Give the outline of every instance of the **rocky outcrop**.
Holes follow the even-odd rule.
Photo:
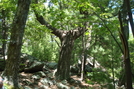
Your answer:
[[[43,69],[47,70],[45,69],[49,69],[53,70],[57,68],[57,63],[53,62],[49,62],[47,63],[42,61],[38,61],[38,59],[30,55],[26,54],[22,54],[21,56],[20,63],[20,71],[19,69],[20,72],[33,73],[40,71],[43,71]],[[4,70],[6,61],[4,59],[3,60],[1,56],[0,63],[0,71],[3,71]]]
[[[28,72],[32,73],[42,70],[42,69],[44,65],[44,63],[37,61],[38,60],[34,57],[30,55],[24,54],[22,54],[21,57],[20,67],[20,71],[23,72],[23,71],[28,73]]]

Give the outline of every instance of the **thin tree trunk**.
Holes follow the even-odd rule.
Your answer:
[[[87,51],[90,47],[91,35],[91,30],[88,30],[89,34],[88,33],[87,38],[86,40],[86,35],[83,34],[82,39],[82,40],[83,54],[82,52],[83,56],[83,57],[81,61],[81,79],[82,81],[85,77],[87,73],[85,69],[85,67],[87,59]]]
[[[18,78],[18,74],[19,66],[20,58],[21,50],[22,42],[24,31],[25,26],[27,18],[28,12],[29,12],[29,8],[31,0],[18,0],[18,4],[16,13],[12,24],[11,33],[10,41],[8,51],[8,58],[6,62],[6,66],[3,74],[3,77],[7,79],[9,83],[13,85],[15,89],[19,89]]]
[[[112,72],[113,80],[114,89],[116,88],[115,85],[115,79],[114,75],[115,77],[114,68],[114,57],[113,53],[114,49],[113,48],[113,44],[112,47],[112,65],[111,63],[112,70],[111,68]],[[112,43],[111,42],[111,44],[112,44]]]
[[[127,24],[128,22],[126,23],[126,21],[124,22],[124,19],[125,19],[124,14],[126,14],[126,13],[124,13],[124,9],[125,7],[123,9],[122,13],[121,12],[119,12],[119,21],[120,21],[120,27],[121,27],[121,30],[119,31],[120,37],[123,46],[123,49],[124,49],[123,55],[124,55],[124,65],[125,65],[126,89],[134,89],[132,88],[132,73],[131,73],[131,65],[130,65],[130,53],[129,53],[129,47],[128,47],[128,38],[127,38],[127,34],[125,32],[129,30],[129,28],[128,28],[128,24]],[[123,17],[123,20],[122,20]],[[127,24],[127,27],[126,24]],[[123,15],[122,14],[123,14]]]
[[[81,80],[85,79],[84,78],[84,65],[85,67],[84,62],[84,55],[82,55],[81,60],[81,72],[80,70],[81,74]]]
[[[87,58],[85,57],[87,57],[86,52],[86,47],[85,43],[86,45],[84,33],[82,36],[82,48],[83,50],[81,56],[82,54],[81,61],[81,80],[83,80],[85,75],[85,68],[86,60]]]

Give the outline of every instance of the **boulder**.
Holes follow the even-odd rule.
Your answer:
[[[26,73],[32,73],[36,72],[41,71],[43,70],[44,62],[38,61],[37,58],[34,57],[30,55],[26,54],[22,54],[21,57],[20,67],[20,71],[23,72],[24,71]]]
[[[32,73],[40,71],[44,70],[43,69],[44,63],[40,62],[34,61],[32,65],[31,63],[31,66],[24,69],[24,72],[27,73]]]
[[[69,84],[68,83],[67,80],[62,80],[61,83],[65,85]]]
[[[80,70],[77,66],[71,66],[70,71],[72,74],[78,74]]]
[[[33,74],[32,79],[37,80],[39,80],[41,77],[38,75],[34,75]]]
[[[56,86],[57,84],[58,89],[70,89],[68,86],[61,83],[57,83]]]
[[[33,64],[35,60],[36,60],[38,59],[30,55],[26,54],[21,54],[20,64],[22,64],[26,66],[24,67],[29,67]]]
[[[56,69],[57,67],[57,63],[53,62],[49,62],[51,63],[47,63],[46,66],[50,69]]]
[[[39,75],[41,77],[46,77],[46,74],[44,72],[40,71],[38,72],[37,72],[33,75]]]
[[[44,78],[40,80],[41,83],[46,86],[50,86],[55,85],[53,84],[55,83],[48,78]]]
[[[67,79],[68,83],[73,84],[81,85],[81,81],[73,79],[74,78],[71,78]]]
[[[24,89],[33,89],[28,86],[24,86]]]
[[[85,67],[85,72],[92,72],[92,68],[93,68],[90,64],[86,64]]]

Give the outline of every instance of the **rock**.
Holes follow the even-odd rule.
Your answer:
[[[49,71],[44,71],[45,74],[49,74],[51,72]]]
[[[57,67],[57,63],[53,62],[49,62],[51,63],[47,63],[46,66],[50,69],[56,69]]]
[[[38,72],[36,72],[35,75],[39,75],[41,77],[46,77],[46,74],[44,72],[40,71]]]
[[[31,77],[35,80],[39,80],[41,77],[38,75],[34,75]]]
[[[33,88],[36,89],[40,89],[37,87]]]
[[[40,89],[51,89],[47,86],[42,85],[41,84]]]
[[[91,68],[90,64],[86,64],[88,65],[85,65],[85,72],[92,72],[92,66]]]
[[[70,71],[73,76],[74,74],[77,75],[79,75],[81,70],[81,61],[79,60],[78,64],[76,64],[72,66],[71,65]],[[85,68],[84,72],[87,73],[88,72],[92,72],[93,65],[90,63],[87,62],[89,61],[86,61]]]
[[[38,59],[30,55],[26,54],[21,54],[20,67],[20,72],[24,72],[23,71],[27,73],[31,73],[40,71],[40,69],[41,71],[44,65],[44,62],[41,62],[37,60]]]
[[[57,71],[57,69],[56,69],[54,70],[53,70],[49,73],[47,74],[49,78],[53,79],[54,77],[55,79],[55,74]]]
[[[71,84],[75,83],[75,80],[73,78],[70,78],[66,80]]]
[[[33,89],[28,86],[24,86],[24,89]]]
[[[43,69],[44,63],[36,61],[34,61],[34,62],[29,68],[25,68],[24,71],[24,72],[28,73],[32,73],[40,71],[44,70]]]
[[[56,86],[57,81],[56,83],[56,80],[52,80],[54,86],[55,84]]]
[[[81,83],[81,81],[77,80],[75,80],[75,84],[80,85]]]
[[[74,74],[78,74],[79,70],[80,69],[76,66],[72,66],[70,70],[70,72]]]
[[[75,89],[75,87],[73,86],[71,86],[70,89]]]
[[[60,82],[63,83],[61,84],[67,85],[67,80],[64,80]]]
[[[69,87],[61,83],[57,83],[56,86],[57,84],[58,89],[71,89]]]
[[[32,85],[33,83],[28,79],[22,79],[22,81],[21,82],[26,85]],[[8,83],[8,82],[7,81],[7,83]]]
[[[47,68],[45,64],[43,67],[43,70],[46,75],[47,74],[51,72],[50,69]]]
[[[54,74],[53,73],[49,73],[46,75],[50,78],[54,78]]]
[[[46,86],[50,86],[54,85],[52,81],[50,80],[48,79],[50,78],[43,78],[45,79],[41,79],[40,82]]]
[[[81,83],[81,81],[77,80],[72,79],[74,78],[69,78],[67,81],[71,84],[75,84],[80,85]]]

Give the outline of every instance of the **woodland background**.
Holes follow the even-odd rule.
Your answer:
[[[134,51],[134,41],[133,37],[134,29],[133,20],[134,0],[0,0],[0,36],[0,49],[1,57],[0,59],[6,63],[4,69],[1,76],[11,84],[15,89],[19,88],[19,77],[17,77],[19,73],[20,65],[28,65],[20,62],[22,58],[21,57],[22,54],[26,54],[32,56],[36,58],[35,60],[41,62],[53,62],[57,63],[57,71],[54,76],[56,80],[65,80],[70,78],[70,72],[72,68],[76,69],[76,64],[80,70],[76,75],[80,76],[81,80],[85,81],[89,84],[110,84],[110,86],[114,86],[110,89],[116,89],[116,86],[120,86],[124,85],[125,89],[132,89],[133,85],[134,71]],[[85,65],[89,65],[91,69],[86,69]]]

